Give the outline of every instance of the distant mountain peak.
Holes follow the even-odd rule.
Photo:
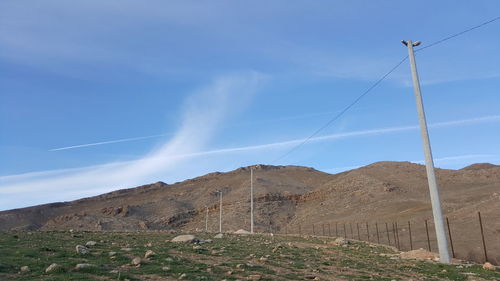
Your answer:
[[[494,168],[500,167],[499,165],[495,165],[490,163],[477,163],[465,167],[460,170],[478,170]]]

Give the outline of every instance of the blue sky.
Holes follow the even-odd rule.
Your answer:
[[[225,171],[256,163],[309,166],[332,173],[384,160],[420,162],[423,157],[408,62],[404,63],[382,83],[341,118],[304,146],[283,159],[277,159],[333,117],[407,54],[400,39],[421,40],[425,45],[498,16],[499,1],[297,1],[61,1],[1,1],[0,7],[0,210],[56,201],[64,201],[161,180],[170,183],[216,171]],[[455,169],[477,162],[500,163],[500,95],[500,55],[498,51],[500,26],[499,21],[418,53],[417,58],[435,161],[438,167]]]

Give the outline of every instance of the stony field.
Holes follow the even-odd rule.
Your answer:
[[[114,233],[106,232],[0,232],[0,280],[200,280],[389,280],[500,280],[500,270],[484,270],[481,265],[463,264],[443,265],[427,260],[413,260],[401,259],[394,249],[362,242],[351,241],[346,245],[334,242],[335,238],[327,237],[271,236],[267,235],[240,236],[232,234],[224,234],[223,238],[214,238],[215,234],[197,234],[196,237],[206,243],[170,242],[175,235],[159,232]],[[76,245],[86,246],[88,253],[77,253]],[[85,252],[85,248],[80,247],[81,252]],[[46,271],[52,264],[52,270]]]

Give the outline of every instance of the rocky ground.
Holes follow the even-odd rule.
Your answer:
[[[217,238],[215,234],[196,234],[196,238],[186,237],[187,242],[172,242],[176,235],[163,232],[135,232],[121,233],[103,232],[35,231],[29,232],[9,231],[0,233],[0,280],[203,280],[466,280],[500,280],[500,270],[493,267],[484,270],[483,265],[460,263],[450,265],[442,265],[433,261],[434,254],[420,250],[413,253],[400,253],[389,247],[356,241],[349,241],[342,238],[325,237],[270,235],[245,235],[225,234]]]

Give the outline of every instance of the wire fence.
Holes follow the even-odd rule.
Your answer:
[[[288,235],[304,235],[338,237],[392,246],[401,251],[409,251],[421,248],[425,249],[431,252],[437,252],[438,248],[436,239],[434,223],[430,218],[418,221],[366,221],[362,222],[344,221],[330,221],[321,223],[301,224],[288,225],[282,228],[274,227],[270,227],[270,232],[278,233]],[[493,250],[491,246],[495,245],[500,246],[500,240],[493,235],[486,235],[487,222],[481,217],[481,212],[477,212],[476,219],[458,220],[453,220],[448,217],[445,218],[446,228],[449,244],[450,252],[453,258],[478,262],[482,263],[487,261],[498,265],[500,261],[500,256],[496,252],[498,249]],[[463,232],[468,232],[465,236]],[[489,231],[490,234],[495,231]]]
[[[299,223],[291,221],[280,221],[270,216],[264,219],[262,217],[255,222],[255,233],[268,233],[288,235],[337,237],[379,244],[389,245],[401,251],[409,251],[422,248],[431,252],[438,252],[434,223],[432,219],[410,220],[397,220],[341,221],[329,220],[321,222],[307,223]],[[450,252],[453,258],[481,263],[488,262],[498,265],[500,264],[500,234],[497,217],[484,217],[480,211],[472,216],[461,216],[445,217],[445,223],[449,244]],[[203,227],[196,227],[198,231],[218,232],[219,216],[210,215],[203,218],[199,215],[195,225],[203,225]],[[237,213],[243,217],[223,218],[223,232],[231,232],[237,230],[235,221],[241,222],[246,213]],[[214,214],[218,212],[216,207],[211,210]]]

